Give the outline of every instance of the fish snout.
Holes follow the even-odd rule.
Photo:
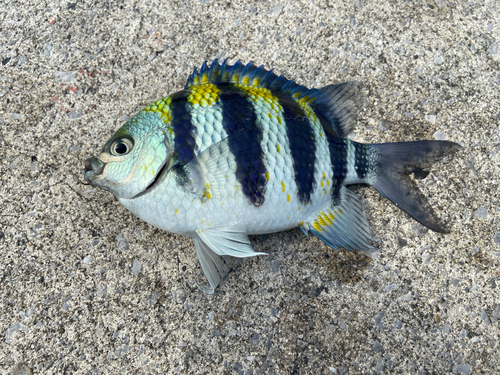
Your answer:
[[[92,179],[102,174],[105,165],[103,162],[96,158],[90,158],[85,161],[85,172],[84,177],[87,182],[91,183]]]

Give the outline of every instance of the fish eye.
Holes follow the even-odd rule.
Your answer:
[[[133,146],[133,142],[131,139],[127,138],[119,138],[112,143],[110,149],[111,154],[115,156],[122,156],[127,154],[132,150]]]

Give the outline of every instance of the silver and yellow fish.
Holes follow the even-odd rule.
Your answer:
[[[110,139],[97,157],[85,160],[85,180],[91,184],[111,192],[126,208],[145,221],[159,228],[193,238],[197,255],[209,284],[199,288],[211,294],[229,270],[220,256],[248,257],[260,254],[253,250],[247,235],[271,233],[299,227],[305,232],[311,232],[332,247],[360,251],[372,258],[379,252],[369,243],[372,239],[361,201],[345,185],[356,184],[369,184],[423,225],[437,232],[447,232],[408,174],[422,169],[461,148],[455,143],[444,141],[426,141],[384,144],[361,144],[345,138],[355,125],[359,98],[358,84],[352,82],[326,86],[320,89],[308,89],[251,63],[245,66],[239,62],[231,65],[214,61],[209,68],[205,63],[191,74],[184,89],[157,101],[132,117]]]

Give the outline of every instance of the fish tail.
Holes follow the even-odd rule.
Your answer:
[[[437,216],[429,203],[410,176],[411,173],[418,173],[426,169],[446,156],[453,154],[462,148],[456,143],[445,141],[417,141],[411,142],[374,144],[368,145],[371,149],[371,168],[367,181],[371,186],[378,190],[380,194],[392,201],[395,205],[404,211],[420,223],[433,231],[444,233],[450,232]]]

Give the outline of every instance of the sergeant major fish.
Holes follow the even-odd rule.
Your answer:
[[[361,144],[345,138],[356,123],[359,104],[359,85],[353,82],[329,85],[319,89],[309,89],[252,63],[245,66],[239,61],[232,65],[215,61],[209,66],[205,63],[190,75],[184,89],[157,101],[132,117],[111,137],[97,157],[85,160],[85,180],[92,185],[113,193],[120,203],[140,218],[159,228],[193,238],[197,256],[208,281],[208,285],[199,285],[204,292],[212,293],[229,270],[221,256],[247,257],[262,254],[253,250],[247,235],[271,233],[299,227],[306,233],[311,232],[331,247],[359,251],[373,258],[379,251],[370,244],[372,238],[360,199],[345,185],[356,184],[369,184],[420,223],[437,232],[448,232],[409,175],[412,171],[427,167],[461,148],[458,144],[445,141],[424,141],[382,144]]]

